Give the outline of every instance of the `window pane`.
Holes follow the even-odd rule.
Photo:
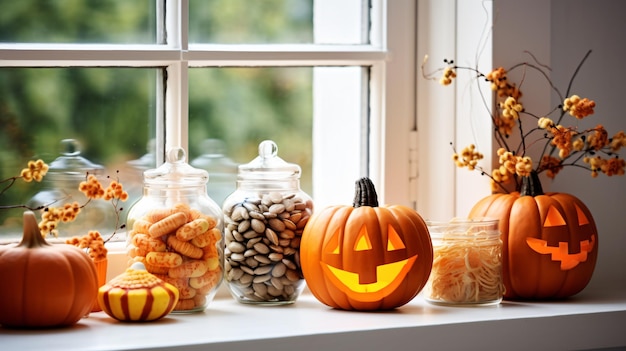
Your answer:
[[[280,43],[301,44],[359,44],[364,43],[364,28],[368,28],[367,14],[368,10],[367,1],[359,0],[271,0],[255,1],[245,0],[189,0],[189,37],[191,43],[246,44]],[[314,30],[314,26],[323,27],[324,31]]]
[[[191,43],[230,43],[234,44],[249,43],[311,43],[313,38],[312,25],[312,0],[268,0],[260,1],[238,0],[190,0],[189,5],[189,37]]]
[[[356,67],[314,67],[314,110],[313,139],[314,151],[313,176],[315,187],[314,197],[316,204],[322,206],[341,204],[351,205],[354,194],[354,183],[358,178],[369,175],[369,164],[370,160],[369,149],[371,134],[371,128],[369,98],[369,86],[370,80],[368,67]]]
[[[0,42],[18,43],[121,43],[154,44],[156,41],[156,0],[84,0],[80,1],[68,0],[43,1],[39,0],[0,0]]]
[[[146,154],[149,141],[155,138],[156,84],[161,71],[157,69],[123,68],[0,68],[0,122],[4,127],[0,131],[0,180],[19,175],[20,170],[26,167],[28,160],[41,159],[50,165],[65,153],[74,160],[79,156],[105,168],[99,171],[103,177],[108,176],[120,178],[132,199],[122,204],[126,211],[140,194],[141,167],[132,166],[128,161],[137,160]],[[0,206],[22,205],[27,204],[31,207],[45,197],[54,207],[66,201],[83,201],[73,194],[71,198],[55,193],[51,196],[46,196],[61,188],[64,195],[71,193],[66,188],[77,189],[66,177],[49,171],[41,183],[33,182],[27,183],[20,179],[0,196]],[[0,210],[0,241],[21,236],[21,215],[24,208]],[[74,223],[62,223],[59,227],[60,236],[77,236]],[[110,221],[94,228],[112,233],[115,223]],[[62,142],[65,138],[77,140],[80,154],[74,155],[73,145]],[[79,171],[77,176],[84,179],[85,171]],[[143,163],[143,167],[154,167],[154,164]],[[103,185],[107,187],[108,181],[103,178]],[[114,213],[109,206],[107,213]],[[125,219],[125,210],[120,218]],[[1,190],[8,183],[2,183]],[[92,218],[93,223],[100,223]]]
[[[190,112],[189,123],[189,146],[192,166],[207,165],[202,159],[213,153],[212,149],[215,144],[207,144],[206,139],[215,139],[223,141],[224,155],[237,164],[248,163],[258,155],[258,146],[261,141],[269,139],[275,141],[278,146],[278,156],[290,163],[297,163],[302,169],[301,186],[304,191],[311,194],[312,135],[312,68],[290,67],[286,68],[192,68],[189,75]],[[234,190],[235,180],[231,177],[229,183],[224,184],[227,189],[209,195],[220,204],[226,195]],[[217,180],[216,173],[237,172],[230,167],[216,172],[209,169],[210,176],[209,185]]]
[[[208,169],[210,174],[209,185],[209,195],[220,204],[227,195],[234,190],[236,165],[249,162],[258,155],[258,144],[265,139],[275,140],[279,148],[278,155],[287,162],[299,164],[302,169],[301,188],[314,197],[317,206],[341,203],[351,203],[354,183],[367,167],[367,142],[368,134],[367,105],[362,102],[367,98],[367,68],[357,67],[273,67],[269,68],[194,68],[190,70],[189,137],[190,161],[192,165]],[[338,182],[345,191],[336,191]],[[228,159],[218,158],[219,153]],[[219,185],[223,188],[215,189]]]

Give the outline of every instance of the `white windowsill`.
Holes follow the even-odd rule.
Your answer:
[[[70,328],[47,330],[13,330],[0,328],[0,338],[3,350],[140,350],[157,348],[163,350],[272,350],[295,349],[299,351],[310,350],[371,350],[408,348],[433,350],[476,349],[538,350],[543,349],[594,349],[626,346],[626,289],[610,291],[585,291],[566,301],[533,303],[504,301],[500,306],[484,307],[443,307],[429,304],[419,295],[410,303],[393,311],[379,312],[350,312],[331,309],[320,303],[309,293],[303,294],[296,303],[290,306],[252,306],[240,304],[225,294],[220,293],[203,314],[171,314],[160,321],[134,324],[117,322],[102,312],[93,313]]]

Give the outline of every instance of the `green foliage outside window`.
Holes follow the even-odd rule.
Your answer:
[[[40,158],[49,163],[59,156],[59,144],[62,139],[73,138],[80,141],[84,157],[107,168],[109,174],[146,153],[147,144],[155,136],[157,92],[156,85],[162,68],[79,67],[67,68],[22,68],[0,67],[0,152],[0,177],[4,179],[16,175],[28,160]],[[303,188],[310,193],[312,102],[312,68],[192,68],[189,74],[189,161],[202,154],[201,143],[206,137],[225,140],[228,156],[238,163],[247,162],[256,156],[258,143],[266,138],[278,142],[280,156],[289,162],[301,164],[303,171]],[[157,42],[156,0],[59,0],[51,1],[29,0],[0,0],[0,43],[81,43],[150,44]],[[252,1],[215,0],[205,1],[191,0],[190,5],[190,38],[192,42],[271,43],[312,42],[312,1],[274,0]],[[0,198],[0,205],[23,204],[40,189],[41,185],[19,183]],[[21,217],[20,209],[0,212],[0,227]]]

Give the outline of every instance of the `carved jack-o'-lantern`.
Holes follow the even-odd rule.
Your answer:
[[[549,255],[553,261],[560,262],[560,270],[567,270],[572,269],[582,262],[587,261],[588,255],[595,247],[596,237],[595,233],[591,233],[589,237],[578,242],[579,248],[578,252],[570,253],[570,247],[569,242],[570,236],[568,225],[560,211],[553,205],[551,205],[546,216],[544,223],[544,229],[547,239],[543,239],[528,237],[526,240],[529,247],[536,252]],[[577,215],[577,222],[579,226],[579,231],[586,227],[591,228],[589,220],[584,210],[580,208],[578,204],[574,203],[574,207]],[[556,246],[549,246],[549,240],[557,240]],[[562,237],[564,241],[557,239]],[[574,241],[572,244],[577,245]]]
[[[331,307],[348,310],[374,310],[391,309],[404,305],[416,296],[424,286],[430,273],[433,258],[432,245],[426,224],[418,213],[413,209],[403,206],[378,207],[376,195],[370,179],[364,178],[357,182],[354,206],[332,206],[314,214],[305,227],[302,238],[300,251],[302,271],[310,291],[318,300]]]
[[[571,296],[579,292],[588,284],[594,271],[598,248],[598,235],[594,220],[588,208],[577,198],[571,195],[562,193],[543,193],[535,174],[524,181],[533,186],[523,186],[520,193],[502,194],[493,194],[479,201],[471,210],[469,216],[474,217],[486,216],[499,218],[503,242],[503,276],[506,289],[505,298],[539,299],[562,298]]]

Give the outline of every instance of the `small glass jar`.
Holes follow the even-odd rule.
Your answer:
[[[227,197],[223,206],[225,225],[225,279],[232,296],[241,303],[276,305],[294,303],[305,286],[300,264],[300,240],[305,225],[313,211],[313,202],[309,196],[300,189],[299,179],[302,169],[297,165],[288,163],[277,156],[278,148],[273,141],[266,140],[259,144],[259,156],[247,164],[239,166],[237,190]]]
[[[150,139],[146,146],[146,153],[141,156],[137,159],[127,161],[123,166],[119,173],[120,182],[121,182],[129,195],[124,210],[119,214],[125,218],[126,218],[132,205],[142,197],[143,193],[143,175],[146,170],[154,169],[156,166],[156,143],[155,139]]]
[[[221,206],[227,197],[236,190],[236,184],[238,169],[238,164],[233,161],[225,155],[226,147],[224,141],[217,139],[206,139],[201,144],[201,149],[204,153],[191,161],[190,164],[194,167],[206,170],[209,174],[210,180],[207,187],[207,191],[210,197],[216,201]]]
[[[424,296],[427,301],[435,304],[454,305],[490,305],[499,304],[503,298],[504,288],[502,277],[502,243],[497,219],[479,218],[481,219],[455,219],[449,222],[427,222],[433,245],[433,265],[429,279],[424,289]]]
[[[30,208],[61,207],[66,204],[77,202],[81,205],[87,203],[88,199],[79,189],[80,183],[86,180],[88,175],[94,175],[102,181],[106,169],[101,165],[92,162],[82,156],[80,143],[74,139],[63,139],[60,143],[61,151],[59,156],[50,163],[48,172],[43,181],[43,189],[31,198],[27,204]],[[104,201],[91,201],[89,205],[84,207],[74,221],[65,223],[58,228],[58,236],[62,238],[85,235],[91,230],[96,230],[102,233],[113,233],[116,229],[116,215],[110,204]]]
[[[173,148],[167,151],[166,163],[155,169],[144,171],[144,180],[143,195],[129,211],[127,223],[129,229],[127,239],[129,266],[138,261],[143,263],[149,272],[177,287],[180,293],[179,301],[173,312],[194,312],[203,311],[212,300],[223,279],[223,217],[220,207],[207,195],[206,188],[209,175],[206,171],[194,168],[185,162],[186,156],[183,148]]]

